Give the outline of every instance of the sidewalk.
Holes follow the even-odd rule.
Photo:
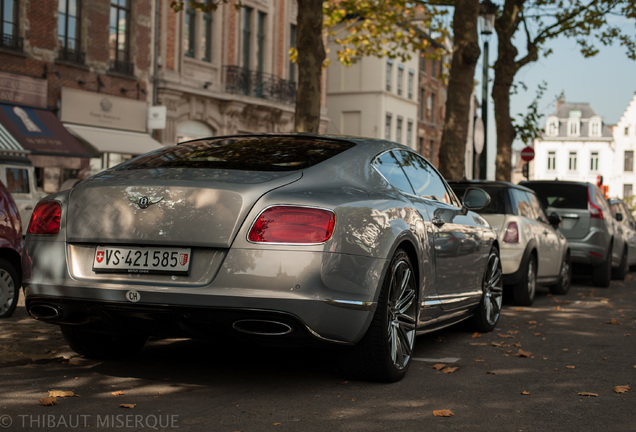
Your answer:
[[[43,363],[55,361],[66,361],[77,355],[68,346],[64,340],[57,326],[37,321],[29,316],[24,306],[23,292],[22,292],[18,305],[12,317],[0,319],[0,368],[36,363]]]

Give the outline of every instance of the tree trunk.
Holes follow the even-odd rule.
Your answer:
[[[454,41],[450,78],[447,92],[446,113],[439,158],[439,168],[442,175],[448,179],[462,179],[465,174],[465,150],[467,140],[471,101],[473,90],[475,68],[481,52],[478,44],[477,21],[479,10],[479,0],[456,0],[453,19]]]
[[[322,0],[298,0],[297,32],[296,45],[298,53],[297,59],[298,67],[298,83],[296,97],[295,122],[295,131],[318,133],[320,122],[321,86],[321,73],[326,54],[323,41],[322,31],[323,23]]]
[[[495,22],[495,28],[498,38],[498,56],[494,66],[495,73],[492,94],[494,102],[494,107],[497,141],[496,172],[496,180],[510,181],[512,172],[512,145],[516,135],[512,122],[510,111],[510,92],[519,66],[515,61],[518,51],[513,44],[513,36],[517,29],[519,14],[526,0],[507,0],[501,14]]]

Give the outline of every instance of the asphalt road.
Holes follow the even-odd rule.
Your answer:
[[[625,282],[614,282],[606,289],[592,287],[587,279],[576,280],[568,296],[553,296],[540,293],[533,307],[518,308],[507,304],[496,332],[477,335],[457,327],[417,338],[415,360],[405,380],[394,384],[379,384],[346,380],[338,374],[335,358],[338,352],[234,346],[207,341],[174,340],[150,342],[135,360],[99,362],[86,360],[68,351],[56,327],[30,320],[21,306],[12,319],[0,320],[0,431],[50,431],[87,430],[132,431],[143,430],[232,432],[291,431],[496,431],[630,431],[636,431],[636,274],[630,274]],[[54,406],[41,406],[50,391],[72,392],[73,396],[57,397]],[[445,412],[449,417],[434,416],[436,411]]]

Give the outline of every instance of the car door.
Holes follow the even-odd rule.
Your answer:
[[[430,217],[426,230],[436,246],[446,243],[451,239],[458,243],[458,248],[442,250],[436,247],[433,254],[434,260],[434,270],[438,293],[443,309],[452,309],[465,307],[478,301],[480,294],[485,260],[488,252],[483,242],[483,220],[470,212],[464,212],[459,201],[441,176],[426,160],[416,153],[404,150],[394,152],[405,172],[414,191],[413,203],[419,208],[423,208]]]
[[[630,266],[636,264],[636,222],[634,218],[624,202],[619,201],[615,204],[617,212],[621,213],[623,218],[620,224],[622,227],[622,234],[628,247],[628,263]]]

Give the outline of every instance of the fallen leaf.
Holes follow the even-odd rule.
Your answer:
[[[436,364],[432,366],[432,368],[438,371],[442,370],[443,369],[448,365],[445,364]]]
[[[473,360],[476,362],[485,362],[485,359],[478,358]]]
[[[537,321],[528,321],[528,324],[531,325],[536,325],[537,323]]]
[[[512,338],[515,336],[508,334],[498,334],[497,336],[500,338]]]
[[[486,374],[492,375],[496,375],[497,374],[493,371],[487,371]]]
[[[273,423],[274,426],[278,426],[282,424],[278,422],[277,423]]]
[[[521,308],[516,308],[515,311],[517,312],[521,312],[525,309]]]
[[[61,397],[59,398],[68,397],[73,397],[78,396],[72,391],[66,391],[53,390],[49,391],[49,397],[54,398],[56,398]]]
[[[575,369],[575,366],[573,365],[569,365],[567,366],[566,367],[566,368],[571,369]]]
[[[625,393],[632,389],[631,388],[629,385],[619,385],[614,387],[614,392],[621,394],[619,393]]]
[[[521,394],[524,395],[529,395],[531,394],[527,391],[522,391]]]
[[[112,395],[116,396],[125,395],[125,393],[124,392],[120,390],[120,391],[111,392]]]
[[[614,325],[622,325],[622,323],[621,322],[617,320],[612,318],[613,319],[609,319],[611,320],[607,322],[607,324]]]
[[[443,410],[434,410],[433,412],[434,416],[439,417],[449,417],[454,415],[454,414],[451,410],[445,409],[441,409]]]
[[[476,333],[473,333],[472,338],[478,338],[482,337],[482,334],[478,332],[474,332]]]
[[[594,397],[598,397],[598,394],[589,392],[579,392],[578,394],[579,396]]]
[[[510,330],[506,332],[509,334],[514,335],[515,335],[519,333],[519,331],[517,330]]]
[[[57,404],[57,399],[53,397],[44,397],[40,399],[39,400],[40,405],[45,406],[52,406]]]
[[[519,350],[515,356],[522,358],[526,358],[531,357],[532,354],[529,352],[524,351],[520,349]]]
[[[135,407],[137,405],[135,404],[120,404],[120,408],[124,408],[131,409]]]
[[[443,369],[442,368],[442,372],[448,374],[454,373],[454,372],[458,370],[458,367],[447,367]]]

